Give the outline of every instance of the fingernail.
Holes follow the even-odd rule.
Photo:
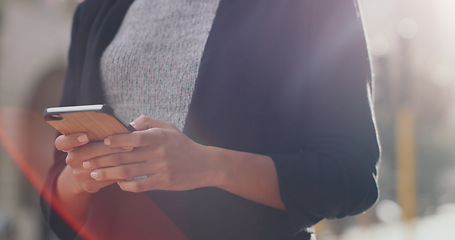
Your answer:
[[[97,179],[99,177],[99,173],[96,171],[92,171],[90,174],[90,175],[93,179]]]
[[[104,144],[109,146],[110,144],[111,146],[111,142],[109,138],[105,138],[107,139],[104,139]]]
[[[84,135],[80,135],[77,139],[80,143],[83,143],[88,142],[88,138],[86,134],[82,134]]]
[[[82,165],[84,169],[89,169],[91,164],[89,163],[91,162],[85,161],[85,163],[84,161]]]
[[[134,121],[128,124],[132,126],[134,127],[134,123],[135,125]]]

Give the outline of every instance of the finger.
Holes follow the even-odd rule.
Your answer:
[[[143,147],[154,146],[163,142],[164,142],[169,132],[165,129],[157,128],[151,128],[149,129],[140,131],[136,131],[131,133],[114,135],[107,137],[104,141],[104,145],[114,148],[126,148],[124,149]]]
[[[104,168],[95,170],[90,173],[90,175],[93,179],[101,181],[112,180],[123,180],[140,176],[149,175],[153,174],[155,171],[154,166],[149,163],[135,163],[137,164],[122,165],[114,167]]]
[[[82,166],[88,170],[93,170],[103,168],[112,167],[129,164],[135,163],[139,163],[152,160],[153,159],[161,159],[164,157],[160,150],[140,149],[135,149],[134,151],[117,153],[102,156],[90,159],[84,162]]]
[[[125,180],[121,180],[117,182],[117,183],[122,190],[125,191],[137,193],[142,192],[154,190],[169,190],[169,185],[167,185],[168,182],[164,176],[165,175],[161,175],[157,174],[158,175],[149,175],[138,180],[131,181]]]
[[[153,118],[145,116],[140,116],[131,123],[129,124],[131,125],[137,130],[144,130],[152,128],[162,128],[164,129],[175,128],[171,123],[160,120]]]
[[[58,150],[67,152],[73,149],[73,148],[81,146],[87,144],[89,141],[87,134],[83,133],[72,133],[74,134],[62,135],[58,136],[55,141],[55,146]]]
[[[84,162],[93,158],[116,153],[124,152],[128,152],[133,149],[113,148],[109,147],[105,145],[101,142],[93,142],[80,147],[75,148],[70,152],[66,158],[66,162],[70,167],[74,168],[78,168],[82,167]]]
[[[90,177],[90,172],[87,171],[73,170],[73,174],[79,183],[79,184],[83,190],[89,193],[95,193],[99,191],[101,189],[107,186],[117,182],[113,180],[109,181],[97,181]]]
[[[116,182],[117,181],[100,181],[102,182],[95,181],[95,182],[88,184],[84,184],[82,187],[84,190],[85,191],[89,193],[96,193],[103,188],[108,186]]]

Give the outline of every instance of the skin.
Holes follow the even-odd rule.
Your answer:
[[[62,204],[70,210],[74,216],[80,219],[84,219],[85,210],[92,194],[111,184],[118,184],[122,190],[136,193],[153,190],[188,190],[203,187],[211,186],[220,188],[250,200],[282,210],[286,209],[279,195],[278,181],[274,164],[271,158],[267,156],[202,145],[195,142],[190,139],[170,123],[147,117],[141,116],[131,124],[139,131],[127,134],[114,135],[107,138],[102,142],[90,142],[85,133],[77,133],[58,137],[55,142],[57,149],[68,152],[66,167],[59,177],[57,183],[57,196]],[[125,180],[139,176],[148,176],[140,180]]]

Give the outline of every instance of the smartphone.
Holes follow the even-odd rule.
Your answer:
[[[83,132],[87,134],[90,141],[102,141],[107,137],[112,135],[132,132],[136,130],[130,125],[126,123],[116,116],[113,109],[109,106],[105,104],[101,104],[97,105],[86,105],[62,107],[53,107],[45,109],[43,116],[47,122],[61,133],[65,135],[73,133]]]

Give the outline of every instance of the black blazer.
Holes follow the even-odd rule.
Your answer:
[[[377,199],[376,166],[380,154],[371,109],[371,74],[368,54],[362,24],[353,0],[221,0],[204,51],[184,131],[191,138],[199,143],[231,149],[268,155],[274,160],[278,174],[281,197],[287,210],[283,212],[245,199],[216,188],[205,188],[181,192],[153,191],[146,193],[190,239],[310,239],[306,229],[324,218],[336,218],[360,213],[370,207]],[[99,64],[101,55],[115,35],[132,0],[86,0],[77,9],[74,19],[67,77],[61,104],[68,105],[103,103],[103,94],[100,78]],[[51,171],[48,182],[51,186],[63,167],[65,154],[57,152],[55,165]],[[50,222],[61,235],[69,233],[55,213],[45,207]]]

